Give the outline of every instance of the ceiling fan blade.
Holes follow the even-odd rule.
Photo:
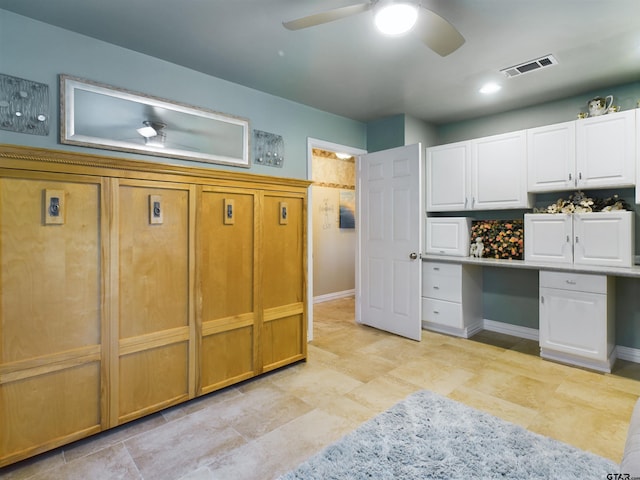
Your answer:
[[[283,22],[284,27],[290,30],[297,30],[314,26],[330,22],[370,10],[373,4],[366,2],[368,3],[363,3],[339,8],[316,14],[311,15],[287,22]]]
[[[455,27],[442,17],[432,11],[421,7],[417,29],[423,43],[435,52],[444,57],[452,53],[465,43],[465,39]]]

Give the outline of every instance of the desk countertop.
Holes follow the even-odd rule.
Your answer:
[[[435,261],[451,263],[470,264],[486,267],[512,268],[523,269],[558,271],[606,275],[620,277],[629,277],[640,278],[640,265],[635,265],[629,268],[619,267],[599,266],[577,265],[549,264],[534,262],[529,262],[522,260],[504,260],[498,259],[440,255],[428,254],[421,254],[422,261]]]

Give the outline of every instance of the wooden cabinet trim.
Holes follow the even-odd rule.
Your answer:
[[[255,325],[255,314],[251,312],[245,314],[237,315],[203,322],[202,329],[202,336],[204,337],[226,331]]]
[[[93,345],[65,352],[33,358],[22,361],[7,363],[0,365],[0,385],[62,370],[89,363],[101,361],[101,345]]]
[[[190,340],[190,328],[186,326],[129,338],[119,340],[119,356],[123,356],[138,352],[186,341]]]
[[[270,176],[257,174],[222,170],[211,168],[186,166],[135,160],[124,158],[14,145],[0,144],[0,156],[5,167],[27,170],[48,171],[54,170],[66,173],[80,174],[85,173],[106,177],[135,178],[151,180],[172,180],[184,183],[211,183],[218,185],[232,185],[239,182],[265,189],[282,189],[283,185],[305,189],[313,182],[307,180]]]
[[[268,322],[276,320],[282,318],[302,314],[304,311],[304,306],[303,302],[296,303],[270,308],[264,310],[264,316],[263,321]]]

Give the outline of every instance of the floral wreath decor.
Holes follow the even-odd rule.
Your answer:
[[[542,209],[534,208],[533,213],[563,213],[565,214],[576,213],[603,212],[621,210],[632,210],[626,201],[622,199],[617,195],[603,199],[587,197],[582,191],[576,191],[569,196],[568,200],[559,199],[554,203]]]

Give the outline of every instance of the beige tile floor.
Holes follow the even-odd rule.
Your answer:
[[[422,343],[411,341],[354,323],[354,299],[344,299],[314,305],[314,340],[309,346],[308,360],[151,416],[40,456],[0,470],[0,479],[151,479],[156,480],[267,479],[276,477],[416,390],[429,389],[543,434],[617,461],[621,459],[628,422],[634,404],[640,393],[640,365],[618,360],[612,375],[604,375],[539,359],[537,342],[484,331],[469,340],[424,331]]]

